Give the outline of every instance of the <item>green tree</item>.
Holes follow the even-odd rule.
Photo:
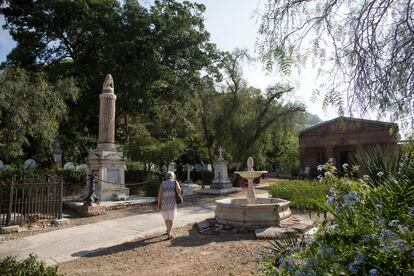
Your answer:
[[[183,126],[190,126],[189,120],[194,110],[191,105],[194,94],[194,85],[199,82],[202,71],[213,75],[218,73],[213,64],[220,54],[209,40],[209,34],[205,29],[203,19],[204,6],[196,3],[185,2],[179,3],[171,0],[157,1],[148,9],[143,7],[135,0],[128,0],[121,3],[115,0],[96,1],[68,0],[53,0],[27,1],[5,0],[1,6],[0,11],[6,18],[5,26],[17,43],[4,66],[21,66],[29,70],[44,71],[53,79],[59,76],[74,76],[81,90],[80,100],[70,106],[70,120],[65,128],[61,130],[67,141],[66,147],[74,148],[78,145],[70,146],[71,137],[79,137],[96,136],[98,124],[98,97],[104,77],[107,73],[111,73],[115,81],[115,92],[117,96],[117,120],[122,122],[123,129],[117,132],[117,141],[128,142],[130,117],[140,116],[156,122],[156,128],[164,131],[164,135],[175,136],[182,131]],[[87,139],[81,149],[87,148],[91,139]]]
[[[58,132],[59,126],[67,116],[67,102],[76,100],[78,95],[78,90],[73,79],[62,79],[58,80],[54,83],[48,82],[45,74],[41,73],[30,74],[26,70],[15,68],[17,69],[7,69],[0,73],[0,118],[0,155],[8,161],[14,161],[19,158],[30,157],[44,159],[49,157]]]
[[[414,101],[414,39],[414,23],[413,19],[414,9],[411,1],[407,0],[398,1],[378,0],[357,1],[331,0],[319,0],[310,2],[303,0],[284,0],[280,1],[268,0],[263,14],[259,32],[261,36],[259,47],[262,57],[270,68],[275,64],[281,67],[283,71],[288,72],[293,64],[302,64],[304,59],[310,55],[320,64],[327,63],[327,80],[322,88],[325,104],[333,104],[338,107],[341,114],[347,106],[349,112],[356,110],[363,113],[370,109],[376,109],[379,115],[386,111],[398,117],[406,116],[411,124]],[[308,48],[304,42],[311,42]]]
[[[181,139],[176,139],[160,141],[154,138],[144,125],[140,124],[134,124],[131,128],[131,138],[125,148],[129,158],[133,161],[138,161],[143,163],[146,170],[149,170],[153,164],[160,165],[168,164],[177,159],[185,151],[185,145]]]
[[[283,95],[290,92],[292,88],[281,85],[276,85],[263,92],[258,89],[248,86],[242,75],[241,66],[242,61],[249,58],[247,51],[236,49],[232,54],[226,54],[223,60],[223,81],[219,91],[214,90],[214,85],[206,85],[206,89],[200,91],[200,95],[202,104],[201,121],[205,142],[210,152],[216,152],[219,146],[224,147],[226,158],[235,163],[239,163],[242,168],[248,156],[255,156],[256,166],[261,167],[267,165],[268,154],[272,145],[271,140],[276,137],[269,134],[276,129],[283,132],[295,127],[304,110],[303,104],[295,103],[285,103],[282,99]]]

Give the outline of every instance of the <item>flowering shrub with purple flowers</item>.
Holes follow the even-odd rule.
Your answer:
[[[290,245],[290,249],[279,254],[274,254],[262,268],[262,274],[267,275],[414,275],[414,179],[410,173],[411,167],[396,168],[394,172],[390,169],[383,174],[377,175],[381,168],[370,168],[373,172],[377,172],[374,179],[373,173],[367,177],[354,181],[347,177],[338,177],[332,163],[328,162],[320,168],[330,173],[321,179],[321,182],[332,186],[325,200],[318,205],[323,209],[333,215],[333,219],[320,225],[318,233],[313,237],[303,237]],[[403,156],[398,160],[403,160]]]

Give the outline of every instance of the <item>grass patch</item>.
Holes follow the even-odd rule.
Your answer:
[[[270,195],[275,198],[282,198],[291,201],[291,207],[302,209],[318,211],[319,209],[315,203],[317,201],[325,201],[330,189],[332,187],[330,184],[316,181],[302,180],[288,180],[290,181],[277,182],[271,185],[269,191]]]

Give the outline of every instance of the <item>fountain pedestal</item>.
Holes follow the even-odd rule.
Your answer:
[[[291,216],[291,212],[289,208],[290,201],[278,198],[257,198],[255,193],[253,180],[258,177],[267,172],[268,171],[254,171],[253,169],[254,161],[250,156],[247,163],[247,170],[235,172],[235,173],[248,180],[248,186],[246,198],[227,198],[216,201],[217,205],[215,211],[215,216],[217,221],[223,224],[240,225],[247,226],[250,228],[260,228],[266,226],[272,226],[279,225],[280,221],[284,220]]]
[[[256,203],[252,204],[248,203],[246,198],[226,198],[216,201],[217,205],[215,211],[215,217],[218,223],[242,226],[247,226],[250,228],[260,228],[268,226],[277,226],[281,221],[290,217],[291,213],[289,206],[290,202],[286,200],[277,198],[256,198]]]

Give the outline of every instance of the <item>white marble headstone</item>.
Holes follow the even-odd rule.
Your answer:
[[[85,164],[81,164],[77,166],[77,169],[87,169],[87,165]]]
[[[75,168],[74,164],[71,162],[67,162],[65,163],[63,168],[66,170],[70,169]]]
[[[37,165],[35,160],[31,159],[27,159],[24,163],[24,167],[25,169],[29,169],[36,168]]]

